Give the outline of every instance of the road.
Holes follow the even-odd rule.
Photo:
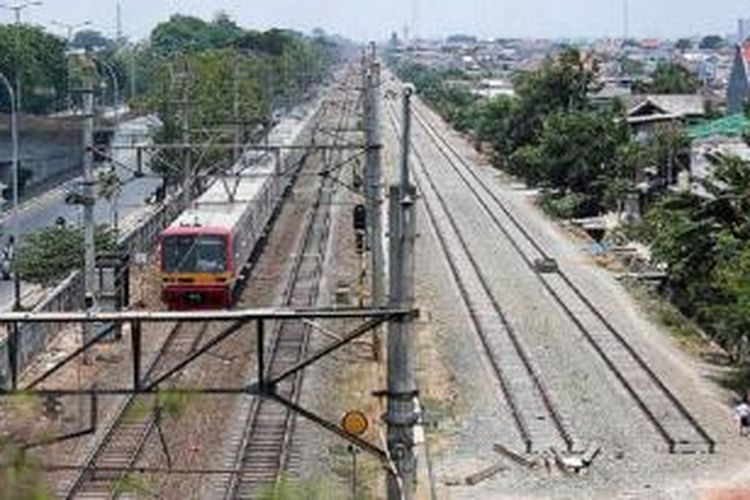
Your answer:
[[[81,183],[83,178],[78,177],[67,182],[22,204],[17,214],[13,216],[9,213],[2,217],[2,245],[6,243],[7,237],[17,226],[22,240],[24,235],[44,227],[53,225],[59,217],[63,217],[68,225],[81,225],[82,215],[82,207],[65,204],[65,196],[68,191]],[[128,218],[132,218],[145,207],[145,201],[159,185],[161,181],[155,177],[147,176],[135,179],[131,169],[118,165],[115,171],[123,184],[119,198],[116,202],[119,214],[118,219],[126,223]],[[149,141],[149,124],[153,125],[153,119],[148,117],[139,117],[121,124],[115,134],[114,144],[141,144]],[[95,219],[98,224],[112,223],[113,217],[113,203],[98,197],[95,208]],[[0,281],[0,308],[7,310],[13,305],[13,285],[11,281]],[[135,166],[135,152],[128,150],[115,150],[114,157],[117,163]],[[22,289],[22,296],[33,288],[28,284],[24,283]]]

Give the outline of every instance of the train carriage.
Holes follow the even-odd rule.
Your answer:
[[[237,175],[214,179],[208,189],[161,234],[159,244],[159,262],[162,280],[162,300],[172,310],[214,309],[230,307],[236,288],[244,278],[244,268],[263,235],[291,179],[283,169],[294,169],[300,155],[283,152],[277,155],[256,151],[247,151],[232,169]],[[283,119],[269,135],[269,144],[293,144],[310,118],[311,114]]]
[[[264,228],[274,209],[276,194],[275,185],[277,181],[270,168],[253,169],[254,176],[240,179],[234,186],[217,181],[208,190],[191,208],[187,210],[168,228],[161,234],[160,249],[163,287],[162,300],[172,309],[224,308],[230,305],[234,289],[242,277],[243,268],[263,233]],[[232,202],[228,202],[227,188],[235,190]]]

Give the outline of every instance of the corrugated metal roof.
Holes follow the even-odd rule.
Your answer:
[[[702,116],[705,112],[704,98],[700,95],[696,94],[644,94],[640,95],[633,95],[629,100],[628,113],[629,115],[637,113],[640,109],[649,104],[659,109],[664,113],[685,116]]]
[[[714,136],[735,137],[739,136],[746,132],[750,126],[750,121],[743,113],[738,113],[714,120],[708,121],[688,127],[684,130],[691,139],[702,139]]]

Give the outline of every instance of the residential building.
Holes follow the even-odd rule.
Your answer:
[[[700,195],[706,194],[702,182],[710,177],[713,167],[709,157],[713,155],[730,155],[737,156],[746,160],[750,160],[750,148],[745,141],[743,136],[750,128],[750,120],[742,113],[741,113],[691,126],[686,129],[686,133],[691,139],[690,183],[692,191]]]
[[[637,94],[630,97],[627,102],[627,121],[632,127],[638,140],[644,141],[649,138],[655,125],[661,123],[677,122],[681,124],[687,124],[695,121],[705,116],[705,104],[703,96],[696,94],[677,95],[673,94]]]

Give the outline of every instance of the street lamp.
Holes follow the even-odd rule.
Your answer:
[[[114,114],[115,128],[118,124],[117,115],[118,117],[119,97],[119,85],[117,75],[112,66],[108,63],[101,59],[97,58],[96,61],[103,66],[109,75],[113,83],[113,102]]]
[[[18,143],[17,110],[15,96],[13,88],[10,82],[6,76],[0,73],[0,80],[5,86],[10,99],[11,117],[12,153],[12,209],[13,249],[12,260],[14,261],[17,254],[16,248],[19,243],[19,234],[17,217],[18,205],[19,178],[18,167],[18,158],[19,152]],[[14,270],[14,310],[21,310],[20,281],[18,271]]]
[[[80,23],[71,24],[54,20],[49,22],[51,24],[60,27],[66,30],[67,35],[66,39],[69,46],[73,40],[73,36],[75,32],[84,27],[92,25],[92,22],[88,20]]]
[[[73,38],[74,33],[79,29],[91,25],[91,21],[85,21],[80,23],[72,24],[62,22],[54,20],[50,22],[53,25],[61,27],[66,30],[67,35],[66,38],[66,45],[70,48]],[[73,100],[71,94],[71,79],[70,58],[67,57],[67,102],[68,111],[72,114],[73,108]]]
[[[16,67],[15,82],[16,111],[18,112],[22,109],[21,102],[20,75],[20,26],[21,22],[20,17],[22,11],[27,8],[33,6],[39,6],[43,4],[40,0],[35,0],[12,4],[8,4],[0,1],[0,8],[13,11],[15,16],[15,24],[16,28],[15,39],[15,63]]]
[[[113,114],[114,130],[112,138],[112,142],[114,145],[119,129],[119,110],[120,104],[119,85],[116,73],[111,65],[100,58],[96,58],[96,61],[104,67],[112,80],[113,84]],[[120,192],[119,184],[113,193],[113,196],[111,202],[113,206],[113,227],[116,232],[118,229],[118,208]],[[119,179],[116,181],[119,183]]]

